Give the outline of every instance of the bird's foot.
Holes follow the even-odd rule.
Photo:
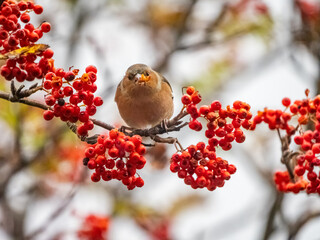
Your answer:
[[[122,125],[119,129],[119,131],[125,133],[127,130],[132,131],[135,129],[127,126]]]
[[[163,128],[164,129],[167,134],[168,132],[168,124],[169,120],[167,119],[163,119],[160,124],[161,128]]]

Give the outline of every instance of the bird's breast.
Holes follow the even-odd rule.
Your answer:
[[[121,116],[128,125],[135,128],[144,128],[156,125],[164,119],[171,117],[173,110],[173,106],[172,97],[165,93],[161,91],[154,92],[146,87],[144,88],[140,87],[139,89],[132,89],[124,93],[118,93],[118,96],[116,97],[116,101]]]

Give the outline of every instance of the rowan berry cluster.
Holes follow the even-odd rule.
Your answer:
[[[87,148],[85,152],[84,164],[90,169],[94,169],[95,171],[91,176],[91,180],[94,182],[98,182],[101,178],[105,181],[109,181],[113,179],[117,179],[127,186],[128,190],[132,190],[136,187],[141,187],[145,184],[143,180],[139,175],[136,176],[138,170],[143,168],[146,162],[146,160],[143,155],[145,154],[146,150],[145,146],[142,143],[142,138],[137,135],[130,137],[121,132],[116,129],[112,129],[108,134],[98,136],[97,143]]]
[[[206,188],[211,191],[215,190],[217,186],[218,187],[224,187],[225,180],[229,180],[231,175],[236,172],[236,167],[225,160],[219,157],[216,157],[215,151],[209,151],[210,145],[206,146],[204,142],[200,142],[196,145],[192,145],[187,148],[187,150],[174,154],[171,159],[170,169],[173,173],[177,173],[179,178],[184,179],[185,184],[190,186],[195,189],[200,188]]]
[[[291,154],[292,158],[283,161],[288,161],[287,166],[292,166],[291,177],[289,171],[281,172],[279,171],[275,173],[274,178],[277,187],[280,191],[297,193],[305,189],[308,194],[312,193],[316,193],[320,194],[320,173],[319,175],[320,160],[320,95],[319,95],[312,99],[308,98],[308,91],[306,91],[307,98],[302,100],[296,100],[291,105],[291,100],[288,98],[284,98],[281,103],[286,107],[284,111],[280,110],[265,109],[263,112],[258,112],[258,115],[254,119],[253,129],[259,123],[264,122],[268,124],[270,129],[285,130],[289,148],[284,150],[290,153],[289,144],[293,138],[294,143],[299,146],[299,150]],[[293,126],[291,122],[297,121],[297,127]],[[303,130],[306,129],[310,128],[310,130]]]
[[[288,172],[289,171],[276,171],[274,175],[274,182],[276,183],[277,187],[278,190],[282,192],[288,192],[299,193],[300,191],[305,189],[308,183],[306,180],[301,177],[295,177],[295,181],[293,183],[292,181]]]
[[[84,220],[80,229],[77,233],[78,239],[85,240],[89,240],[93,239],[98,240],[106,240],[107,238],[106,234],[107,234],[109,228],[110,220],[108,217],[94,215],[90,213]]]
[[[236,169],[235,165],[231,165],[225,160],[215,155],[217,146],[226,151],[231,149],[233,140],[239,143],[245,142],[245,136],[241,128],[250,129],[252,123],[250,120],[252,116],[249,105],[240,101],[235,101],[232,107],[228,106],[224,109],[219,101],[213,101],[210,106],[204,104],[198,108],[197,104],[201,102],[201,97],[194,87],[188,87],[185,94],[182,96],[181,100],[191,118],[189,125],[190,129],[197,131],[202,131],[202,123],[197,119],[201,118],[205,119],[207,123],[206,128],[205,135],[208,139],[207,145],[203,142],[199,142],[198,144],[189,146],[187,150],[172,155],[170,169],[173,172],[177,172],[179,177],[184,179],[185,183],[193,188],[206,188],[211,191],[218,187],[223,187],[225,180],[230,180],[230,175],[235,173]]]
[[[86,136],[89,130],[92,130],[94,126],[93,122],[88,118],[96,113],[96,107],[101,106],[103,102],[102,98],[98,96],[94,96],[94,92],[98,89],[95,83],[97,79],[96,75],[97,71],[96,67],[90,65],[85,69],[85,73],[78,77],[79,70],[75,69],[66,72],[60,68],[54,69],[54,71],[48,72],[45,77],[45,81],[43,83],[43,88],[49,93],[45,98],[45,103],[52,108],[44,112],[43,115],[45,120],[51,120],[54,116],[59,118],[63,121],[68,121],[74,123],[79,120],[81,123],[77,129],[77,133],[82,136]]]
[[[42,51],[33,50],[30,54],[25,54],[26,51],[16,52],[13,51],[23,47],[30,47],[40,39],[43,35],[51,30],[50,22],[43,22],[39,27],[35,27],[33,24],[29,23],[30,19],[29,13],[33,12],[37,14],[41,14],[43,10],[42,5],[36,5],[30,1],[20,1],[10,0],[2,3],[0,10],[0,46],[2,47],[1,54],[5,55],[7,54],[8,59],[5,64],[1,66],[0,72],[3,77],[9,81],[15,78],[20,82],[43,78],[47,72],[53,68],[53,60],[51,59],[53,55],[53,51],[49,49]]]
[[[5,64],[1,67],[0,72],[7,80],[15,79],[20,82],[26,81],[32,81],[36,79],[44,79],[43,84],[43,89],[48,93],[45,97],[45,102],[48,106],[48,110],[44,111],[43,116],[45,120],[50,120],[54,117],[58,117],[63,121],[68,121],[74,123],[79,120],[81,123],[77,129],[77,133],[82,136],[86,136],[89,130],[93,129],[94,125],[89,117],[95,115],[97,106],[101,106],[104,103],[100,97],[95,97],[94,93],[97,89],[95,82],[97,78],[96,74],[98,70],[93,66],[88,66],[85,73],[78,77],[79,70],[76,69],[67,71],[61,68],[55,68],[53,57],[54,52],[42,44],[34,45],[43,35],[43,33],[49,32],[51,28],[49,22],[44,22],[36,29],[30,22],[30,12],[41,14],[43,10],[42,6],[36,5],[30,1],[25,2],[23,1],[18,2],[10,0],[5,2],[1,5],[0,14],[0,45],[3,49],[1,54],[9,54]]]

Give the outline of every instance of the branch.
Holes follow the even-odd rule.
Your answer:
[[[73,199],[76,193],[76,189],[74,185],[71,190],[65,198],[60,204],[59,206],[48,218],[39,228],[35,230],[31,233],[26,236],[25,239],[28,240],[34,239],[37,236],[46,230],[50,224],[51,223],[58,217],[59,217],[64,210],[69,206]]]
[[[295,182],[295,177],[293,169],[294,168],[292,160],[295,159],[296,156],[300,154],[299,152],[295,152],[291,150],[290,151],[289,144],[290,146],[291,137],[288,135],[282,137],[278,128],[277,131],[279,138],[281,142],[281,152],[282,150],[281,162],[285,164],[286,167],[290,177],[291,182]],[[299,125],[298,125],[295,130],[295,131],[298,129]]]
[[[276,215],[279,211],[281,208],[283,200],[284,194],[279,192],[275,192],[275,198],[273,203],[269,211],[268,217],[265,228],[264,234],[262,239],[265,240],[269,239],[271,235],[274,231],[275,230],[274,226],[274,222]]]
[[[297,222],[296,222],[290,226],[289,234],[288,239],[289,240],[294,240],[296,236],[303,226],[305,226],[309,221],[314,219],[315,218],[320,217],[320,212],[319,210],[317,211],[307,213],[309,214],[303,213],[303,215],[298,218]]]
[[[128,127],[123,126],[119,129],[124,132],[127,136],[139,135],[143,137],[150,137],[155,139],[159,139],[153,137],[156,135],[176,131],[180,131],[180,129],[184,127],[189,123],[181,121],[182,118],[189,114],[182,108],[179,114],[170,120],[166,121],[165,124],[161,123],[151,128],[147,129],[134,129],[128,130]],[[28,90],[20,91],[24,88],[23,84],[17,91],[12,81],[11,88],[11,94],[1,91],[0,92],[0,98],[13,102],[17,102],[45,110],[51,109],[50,107],[44,104],[34,100],[24,97],[25,96],[29,96],[42,88],[34,86],[30,87]],[[107,130],[111,130],[115,128],[114,126],[95,119],[93,118],[89,118],[94,124],[103,128]],[[96,143],[97,137],[100,135],[88,136],[77,136],[82,141],[92,144]],[[67,122],[68,127],[77,135],[77,125],[73,123]],[[163,143],[163,140],[159,141]],[[24,96],[22,98],[19,97]]]
[[[0,91],[0,98],[7,100],[11,102],[16,102],[31,106],[45,110],[51,109],[50,108],[50,107],[46,105],[35,100],[31,100],[31,99],[25,97],[21,98],[17,98],[17,96],[13,96],[10,94],[3,91]]]
[[[169,59],[171,56],[176,50],[180,41],[184,35],[186,31],[187,27],[187,23],[189,19],[192,14],[194,8],[198,0],[192,0],[188,7],[186,11],[186,14],[181,24],[177,30],[173,46],[172,48],[163,58],[157,65],[157,66],[153,68],[159,72],[160,72],[165,68],[167,64]]]

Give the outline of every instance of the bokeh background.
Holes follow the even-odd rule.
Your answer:
[[[131,191],[118,182],[91,183],[89,172],[82,164],[84,144],[59,120],[44,121],[40,110],[0,100],[0,239],[67,239],[156,240],[269,239],[320,239],[320,200],[318,195],[294,194],[284,194],[277,192],[272,179],[274,171],[286,169],[280,162],[280,142],[276,132],[269,131],[267,126],[260,126],[253,132],[248,132],[246,141],[227,152],[218,152],[226,159],[237,167],[237,171],[223,187],[211,192],[204,189],[193,190],[169,170],[169,159],[176,149],[170,145],[161,145],[148,149],[147,164],[140,174],[145,181],[145,187]],[[43,21],[50,21],[53,30],[42,38],[42,43],[49,44],[54,51],[55,65],[67,69],[72,66],[83,70],[87,65],[94,64],[98,69],[98,93],[105,101],[94,118],[119,126],[123,124],[113,99],[116,87],[129,66],[136,63],[145,63],[163,74],[172,83],[175,99],[175,114],[183,107],[180,101],[182,87],[193,85],[200,91],[205,105],[217,99],[225,106],[236,100],[248,102],[254,113],[265,108],[282,108],[281,98],[301,99],[305,97],[305,89],[310,89],[310,96],[320,94],[320,1],[304,0],[162,0],[93,0],[37,0],[44,8],[44,13],[39,16],[33,14],[31,22],[36,26]],[[184,147],[205,140],[204,133],[196,133],[186,128],[168,135],[178,138]],[[1,90],[8,87],[5,81],[0,81]],[[103,133],[104,129],[96,128],[94,133]],[[39,94],[36,98],[42,99],[43,95]]]

